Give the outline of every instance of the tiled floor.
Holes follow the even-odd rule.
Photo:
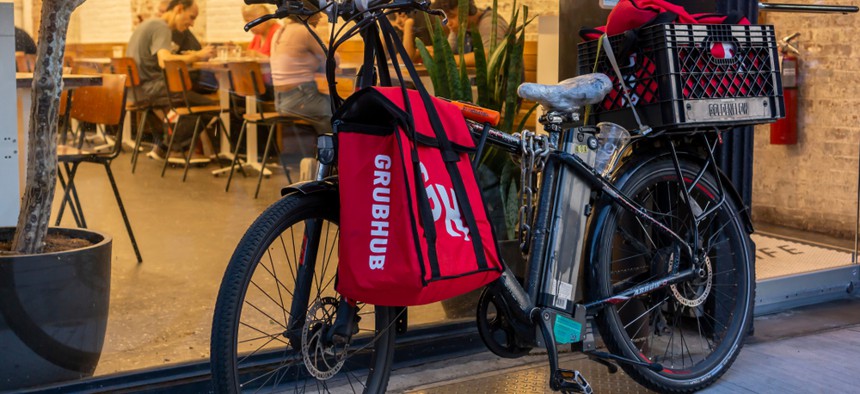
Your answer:
[[[749,339],[729,371],[715,384],[702,392],[715,393],[839,393],[856,392],[860,379],[856,372],[860,361],[860,297],[756,318],[756,335]],[[516,360],[501,359],[487,352],[395,371],[389,386],[389,391],[426,394],[449,393],[549,393],[548,381],[549,375],[545,355],[532,355]],[[606,368],[588,360],[582,354],[567,354],[560,357],[562,368],[580,370],[589,381],[596,393],[640,393],[649,392],[620,371],[610,375]]]

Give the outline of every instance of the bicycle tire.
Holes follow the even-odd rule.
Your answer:
[[[315,338],[325,332],[320,328],[333,321],[337,310],[334,301],[340,298],[333,290],[336,266],[331,257],[336,258],[339,206],[337,192],[320,192],[309,195],[296,193],[282,198],[264,211],[250,227],[236,248],[224,275],[215,308],[211,340],[211,362],[213,386],[216,392],[233,393],[270,385],[279,391],[338,391],[380,393],[386,391],[394,350],[394,308],[372,306],[359,304],[360,330],[346,348],[327,347]],[[309,283],[308,302],[301,310],[288,305],[299,291],[296,282]],[[304,277],[297,269],[289,274],[283,273],[283,263],[289,267],[300,258],[305,259],[294,267],[314,267],[313,273]],[[302,316],[300,323],[288,328],[290,319],[293,315]],[[315,223],[321,231],[305,233],[305,229],[313,228]],[[288,258],[284,262],[274,262],[281,253]],[[295,246],[296,234],[300,234],[298,254]],[[319,320],[308,323],[308,316],[318,316]],[[296,259],[289,260],[290,247]],[[303,360],[312,360],[309,367]]]
[[[658,372],[644,367],[621,363],[621,367],[637,382],[650,389],[660,392],[690,392],[703,389],[713,383],[727,371],[739,353],[752,320],[754,284],[751,260],[751,241],[743,227],[735,202],[727,196],[723,205],[700,223],[699,230],[706,256],[706,276],[608,305],[594,317],[606,347],[613,353],[627,358],[660,363],[664,369]],[[631,287],[668,274],[676,250],[669,238],[657,233],[630,212],[605,201],[598,211],[597,222],[603,223],[594,236],[598,255],[590,271],[590,293],[593,300],[609,298]],[[616,186],[647,209],[665,225],[683,237],[689,237],[691,226],[686,225],[689,211],[683,200],[676,170],[672,159],[657,159],[628,174],[621,176]],[[712,171],[707,171],[691,191],[691,198],[704,212],[717,202],[717,183]],[[681,159],[680,165],[686,186],[690,188],[700,169],[698,165]],[[684,269],[682,261],[677,269]]]

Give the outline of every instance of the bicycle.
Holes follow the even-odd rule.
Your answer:
[[[596,77],[581,76],[569,83],[551,86],[525,96],[549,110],[539,119],[547,134],[527,132],[511,135],[465,117],[476,140],[509,153],[521,163],[522,181],[534,194],[522,195],[520,239],[529,264],[526,278],[516,278],[509,268],[483,291],[477,307],[477,329],[489,350],[502,357],[521,357],[537,346],[546,348],[551,371],[550,388],[566,392],[592,392],[591,386],[579,372],[559,369],[558,347],[565,344],[614,370],[617,363],[637,382],[655,391],[692,392],[714,383],[730,366],[740,351],[751,325],[755,284],[752,269],[751,220],[731,182],[717,168],[714,153],[722,131],[715,128],[693,131],[639,129],[621,149],[604,175],[593,168],[599,128],[580,121],[580,107],[599,101],[607,91],[585,91],[581,85]],[[333,175],[335,139],[329,134],[318,138],[318,179],[292,185],[250,227],[233,254],[220,288],[214,317],[211,347],[213,384],[218,392],[263,389],[384,392],[390,378],[396,334],[406,331],[405,308],[344,303],[334,290],[339,211],[337,175]],[[328,2],[317,10],[306,10],[301,1],[245,0],[277,4],[278,11],[256,21],[322,12],[357,23],[331,44],[330,53],[348,34],[367,34],[360,29],[391,13],[412,10],[435,13],[426,1],[401,0]],[[597,328],[609,352],[597,351],[591,325]],[[362,69],[362,73],[373,71],[372,58]]]

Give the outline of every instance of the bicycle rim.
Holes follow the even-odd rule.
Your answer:
[[[339,232],[337,224],[337,196],[334,192],[308,196],[300,195],[288,196],[274,204],[252,225],[236,250],[225,275],[215,312],[212,343],[213,377],[217,390],[228,392],[244,391],[251,392],[383,392],[387,384],[393,352],[394,329],[392,309],[358,303],[360,322],[351,342],[344,345],[324,344],[325,329],[337,318],[337,306],[340,299],[334,288],[337,265],[337,244]]]
[[[705,276],[607,306],[599,315],[601,333],[608,347],[615,353],[653,363],[659,363],[665,368],[658,373],[642,367],[623,366],[630,375],[645,386],[660,391],[676,390],[683,391],[700,389],[714,382],[731,364],[739,351],[751,318],[753,288],[748,237],[741,226],[733,202],[727,199],[723,205],[699,224],[698,229],[705,255]],[[676,241],[658,232],[648,223],[617,207],[608,207],[603,212],[606,222],[599,235],[600,259],[594,268],[593,279],[598,291],[597,297],[606,298],[636,286],[691,266],[690,258],[681,258],[677,266],[675,257],[680,251]],[[644,207],[663,224],[685,238],[691,238],[689,209],[683,199],[682,186],[691,186],[699,168],[683,162],[684,184],[680,182],[670,159],[648,164],[630,177],[621,189]],[[707,173],[690,191],[691,199],[702,212],[717,204],[716,181]]]

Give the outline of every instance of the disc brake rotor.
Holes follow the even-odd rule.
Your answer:
[[[340,346],[326,343],[324,336],[327,330],[335,321],[338,300],[331,297],[325,297],[312,304],[308,310],[304,327],[302,331],[302,353],[305,366],[310,374],[320,381],[329,379],[338,373],[344,364],[349,344]]]
[[[675,299],[683,305],[690,307],[696,307],[702,304],[707,298],[711,290],[713,278],[711,263],[709,258],[705,255],[702,267],[705,271],[704,277],[699,277],[687,282],[670,285],[670,288]],[[670,257],[670,265],[672,260]]]

